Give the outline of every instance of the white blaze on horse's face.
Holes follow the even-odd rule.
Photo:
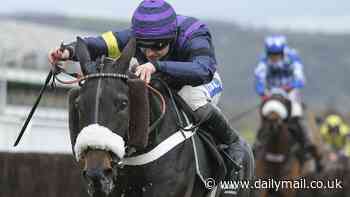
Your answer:
[[[122,137],[114,133],[109,129],[106,127],[96,124],[92,124],[82,129],[78,136],[76,140],[76,143],[74,147],[75,152],[77,161],[81,158],[83,152],[89,148],[94,149],[104,150],[113,152],[116,155],[121,159],[124,157],[125,153],[125,142]]]
[[[287,118],[288,116],[288,112],[286,106],[284,104],[277,100],[269,100],[263,105],[262,110],[262,115],[265,117],[272,113],[275,113],[279,115],[283,120]]]

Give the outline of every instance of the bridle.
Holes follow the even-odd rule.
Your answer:
[[[56,80],[60,83],[65,84],[79,84],[79,86],[82,86],[84,82],[90,79],[104,79],[108,78],[124,80],[125,81],[129,80],[129,76],[127,74],[117,73],[94,73],[86,75],[83,75],[79,73],[69,73],[60,67],[58,67],[59,71],[68,75],[75,78],[76,79],[70,80],[62,80],[57,77],[57,74],[54,74],[54,80]],[[161,93],[150,85],[149,84],[145,84],[147,88],[155,94],[160,99],[161,103],[160,110],[161,108],[161,114],[159,118],[150,126],[149,133],[153,131],[158,125],[163,118],[165,114],[166,110],[166,105],[164,97]]]
[[[54,79],[63,84],[79,84],[81,87],[85,81],[93,79],[105,79],[109,78],[113,79],[122,80],[126,82],[130,79],[134,79],[133,74],[130,75],[122,73],[96,73],[84,75],[76,73],[68,73],[63,69],[59,66],[59,71],[71,76],[76,79],[68,81],[61,80],[54,74]],[[158,78],[151,79],[157,81],[167,90],[167,94],[169,94],[169,98],[170,102],[174,108],[176,113],[177,119],[180,122],[177,122],[177,126],[180,130],[181,134],[186,138],[186,136],[184,132],[191,131],[198,129],[199,127],[205,120],[201,120],[196,124],[189,127],[184,126],[181,120],[181,114],[178,109],[175,102],[174,96],[167,84],[162,80]],[[148,84],[145,84],[147,88],[159,98],[161,105],[160,110],[161,108],[161,113],[158,119],[157,119],[149,126],[148,131],[148,135],[158,127],[165,115],[166,109],[166,103],[163,95],[159,91]],[[136,152],[133,147],[129,147],[128,154],[126,155],[130,155]],[[118,159],[112,158],[112,163],[120,167]]]

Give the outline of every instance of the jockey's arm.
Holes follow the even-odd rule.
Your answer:
[[[255,89],[256,93],[260,96],[262,96],[266,95],[266,83],[267,69],[267,65],[263,62],[261,61],[257,66],[255,69],[254,73],[255,77]]]
[[[186,42],[185,49],[189,56],[188,61],[157,61],[157,70],[173,77],[179,81],[181,81],[182,85],[187,85],[196,86],[208,83],[211,81],[216,70],[216,64],[215,53],[211,43],[211,39],[209,35],[202,35],[196,36]]]
[[[304,87],[305,83],[305,78],[304,71],[302,63],[301,63],[299,58],[296,57],[293,62],[292,64],[293,72],[293,80],[290,85],[291,87],[289,88],[294,89],[300,89]]]
[[[104,55],[107,57],[116,58],[120,56],[122,49],[126,46],[127,42],[129,39],[131,34],[130,30],[123,30],[125,31],[115,32],[110,31],[105,33],[104,32],[101,36],[93,37],[89,37],[83,38],[88,47],[89,52],[91,56],[92,60],[94,60],[98,57]],[[65,46],[65,48],[69,50],[69,59],[75,61],[77,61],[74,50],[75,48],[75,42],[73,42]]]

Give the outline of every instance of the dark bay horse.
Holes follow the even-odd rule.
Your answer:
[[[262,180],[293,180],[300,177],[301,173],[301,165],[296,156],[296,143],[291,134],[288,128],[287,120],[290,113],[290,101],[278,90],[269,99],[262,103],[260,110],[261,120],[261,127],[258,133],[258,143],[256,146],[255,156],[256,160],[256,177]],[[276,196],[287,197],[291,197],[295,196],[295,191],[292,189],[281,189],[275,192],[275,188],[260,190],[257,192],[259,197]]]
[[[122,52],[121,57],[113,61],[106,59],[99,63],[93,64],[84,41],[78,38],[76,51],[85,79],[80,89],[71,91],[69,99],[69,122],[73,151],[80,165],[90,195],[96,197],[109,196],[120,197],[124,196],[131,197],[185,197],[220,196],[219,193],[212,193],[206,189],[196,173],[195,157],[191,140],[191,136],[196,134],[193,129],[189,131],[185,129],[180,130],[177,123],[178,113],[172,104],[170,96],[166,91],[160,90],[161,97],[148,93],[148,95],[140,94],[138,101],[142,103],[149,95],[151,106],[160,106],[160,113],[152,113],[148,116],[143,114],[143,109],[148,107],[144,105],[139,105],[140,109],[135,109],[135,106],[130,105],[131,99],[129,92],[131,89],[130,84],[129,63],[135,52],[136,48],[135,40],[131,39]],[[130,134],[130,127],[135,127],[130,123],[139,121],[148,123],[148,117],[151,122],[157,122],[157,127],[148,131],[137,148],[128,146],[137,136]],[[139,117],[138,121],[131,121],[131,113]],[[246,180],[252,178],[245,175]],[[92,72],[91,67],[98,71]],[[247,160],[252,160],[247,155]]]

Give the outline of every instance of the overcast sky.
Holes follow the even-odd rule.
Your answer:
[[[168,0],[174,7],[178,13],[188,15],[204,18],[222,19],[239,22],[243,24],[266,25],[276,27],[282,27],[311,30],[315,29],[320,30],[340,32],[350,32],[350,1],[348,0],[209,0]],[[15,0],[11,1],[5,0],[0,7],[0,12],[32,11],[37,12],[47,12],[51,13],[55,12],[64,14],[86,16],[94,16],[113,17],[121,19],[129,19],[133,11],[140,1],[138,0],[78,0],[31,0],[27,1],[23,0]]]

